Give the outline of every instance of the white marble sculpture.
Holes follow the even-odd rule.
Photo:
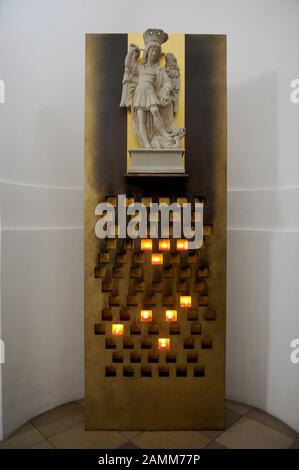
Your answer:
[[[160,59],[163,54],[160,46],[168,40],[168,35],[160,29],[149,29],[143,34],[145,49],[140,49],[136,44],[130,44],[125,61],[125,70],[122,83],[123,87],[120,107],[131,108],[132,112],[134,128],[140,147],[148,149],[172,149],[179,148],[179,141],[185,134],[185,129],[177,126],[174,119],[174,115],[178,110],[178,100],[180,85],[180,73],[176,58],[173,53],[167,53],[165,57],[165,67],[160,66]],[[143,59],[139,61],[140,51],[143,51]]]

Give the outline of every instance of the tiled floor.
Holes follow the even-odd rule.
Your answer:
[[[225,431],[153,431],[149,432],[135,431],[84,431],[84,399],[79,401],[66,404],[49,411],[35,418],[21,428],[6,440],[0,443],[0,449],[8,448],[13,449],[29,448],[38,449],[65,448],[73,449],[80,448],[112,449],[116,448],[127,449],[134,449],[138,448],[145,449],[158,448],[162,449],[181,448],[190,449],[194,448],[221,449],[229,448],[234,449],[253,449],[257,448],[280,449],[290,448],[299,449],[299,435],[279,420],[257,409],[230,401],[226,401]]]

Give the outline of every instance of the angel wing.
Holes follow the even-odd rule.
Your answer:
[[[121,98],[120,107],[130,107],[132,103],[132,99],[137,85],[136,69],[137,65],[137,60],[139,56],[140,52],[139,48],[134,44],[130,44],[128,52],[125,61],[125,69],[122,82],[122,94]]]
[[[180,70],[175,55],[172,53],[167,53],[165,57],[165,70],[170,80],[172,87],[174,98],[173,107],[173,111],[176,112],[178,111],[178,103],[180,87]]]

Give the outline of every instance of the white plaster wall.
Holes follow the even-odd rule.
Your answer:
[[[299,2],[295,0],[153,0],[149,3],[142,0],[2,0],[0,4],[0,78],[6,83],[6,104],[0,104],[0,191],[2,218],[1,265],[2,289],[1,334],[6,346],[6,363],[0,368],[2,384],[3,432],[6,436],[32,416],[59,404],[83,396],[83,216],[84,68],[84,33],[89,32],[117,32],[142,31],[151,26],[159,26],[170,32],[209,33],[225,33],[228,37],[228,182],[229,189],[227,396],[263,408],[299,430],[299,367],[289,363],[289,341],[299,336],[298,303],[299,229],[298,209],[299,173],[299,105],[290,104],[290,81],[299,76],[298,32]]]

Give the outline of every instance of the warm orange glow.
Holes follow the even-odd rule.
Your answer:
[[[162,239],[164,240],[159,240],[159,250],[164,251],[169,251],[170,249],[170,240],[168,239]]]
[[[124,331],[124,325],[122,324],[113,324],[112,327],[112,334],[116,336],[122,336]]]
[[[180,307],[188,308],[191,307],[192,303],[191,296],[180,296]]]
[[[142,322],[147,322],[152,321],[152,310],[141,310],[140,318]]]
[[[163,263],[163,254],[157,253],[153,253],[151,259],[152,264],[155,265],[162,265]]]
[[[170,339],[168,338],[159,338],[158,341],[158,346],[159,350],[166,350],[170,349]]]
[[[150,239],[142,239],[141,242],[141,250],[146,251],[151,251],[152,249],[152,240]]]
[[[188,250],[188,240],[180,239],[179,240],[178,239],[176,243],[177,247],[177,250],[181,251]]]
[[[165,315],[166,322],[178,321],[177,320],[177,310],[166,310]]]

